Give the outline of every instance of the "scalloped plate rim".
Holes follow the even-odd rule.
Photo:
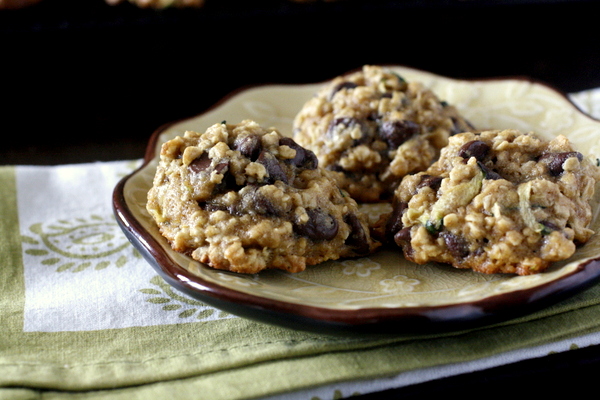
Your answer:
[[[489,296],[479,300],[443,305],[408,307],[371,307],[356,309],[335,309],[310,305],[303,305],[243,292],[205,280],[186,269],[170,258],[162,246],[135,218],[130,210],[124,195],[126,183],[157,157],[157,144],[162,134],[171,127],[206,114],[235,97],[251,89],[274,87],[296,87],[320,84],[324,82],[301,84],[263,84],[246,86],[233,91],[209,108],[198,114],[165,124],[154,131],[148,142],[142,164],[134,171],[120,180],[113,191],[113,211],[119,225],[129,240],[142,254],[160,276],[177,289],[208,304],[240,316],[280,326],[323,333],[395,333],[445,328],[453,329],[496,322],[526,314],[555,303],[587,288],[600,279],[600,257],[582,260],[572,272],[538,286]],[[455,79],[405,66],[395,64],[385,66],[406,68],[434,76],[468,83],[516,80],[544,86],[565,99],[581,114],[596,122],[600,121],[583,112],[569,97],[559,90],[544,82],[524,76],[514,76],[472,79]]]

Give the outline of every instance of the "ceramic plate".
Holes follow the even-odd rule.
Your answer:
[[[324,83],[302,85],[272,85],[249,88],[235,93],[205,113],[163,127],[151,137],[143,166],[119,183],[114,192],[114,209],[118,222],[129,239],[163,278],[177,289],[199,300],[237,315],[292,328],[324,332],[401,332],[417,330],[453,328],[505,319],[543,307],[589,285],[600,276],[600,235],[596,235],[569,260],[554,265],[545,273],[528,276],[486,275],[435,264],[418,265],[408,262],[395,249],[385,249],[368,257],[327,262],[296,274],[279,271],[265,271],[255,275],[240,275],[212,269],[172,250],[159,232],[145,209],[146,195],[152,183],[161,144],[187,130],[203,132],[212,124],[223,121],[237,123],[244,119],[252,119],[265,126],[275,126],[284,134],[291,135],[292,120],[301,107]],[[440,98],[456,106],[476,126],[483,128],[515,128],[524,131],[534,131],[549,138],[562,134],[566,135],[582,153],[600,157],[600,122],[579,111],[564,95],[541,83],[519,78],[474,81],[456,80],[409,68],[393,66],[394,70],[408,80],[421,81],[437,93]],[[385,209],[386,205],[371,205],[367,210],[373,218]]]

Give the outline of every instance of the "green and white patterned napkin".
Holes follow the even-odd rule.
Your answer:
[[[472,330],[425,335],[401,335],[383,338],[337,337],[294,331],[254,322],[222,312],[183,295],[170,288],[138,254],[119,229],[112,214],[111,201],[114,185],[137,166],[138,160],[57,166],[0,166],[0,398],[95,399],[167,398],[172,399],[206,398],[210,400],[268,398],[283,400],[324,400],[398,387],[580,347],[600,343],[600,284],[545,310],[516,320]],[[583,109],[600,116],[600,89],[574,94],[572,98]]]

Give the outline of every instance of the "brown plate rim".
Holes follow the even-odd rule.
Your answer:
[[[166,129],[183,121],[205,114],[235,96],[249,89],[283,84],[265,83],[242,87],[230,93],[211,107],[193,116],[165,124],[154,131],[149,140],[142,164],[134,171],[120,180],[113,191],[113,210],[118,223],[128,238],[157,272],[171,285],[190,296],[197,298],[209,304],[241,316],[272,324],[299,329],[329,333],[394,333],[412,331],[425,331],[431,328],[455,329],[492,323],[530,313],[557,302],[592,285],[600,278],[600,257],[581,262],[574,271],[555,280],[533,287],[491,296],[478,300],[447,305],[388,308],[364,308],[356,310],[343,310],[292,303],[239,291],[207,281],[187,270],[171,259],[163,247],[134,217],[125,200],[124,191],[126,182],[155,158],[158,139]],[[509,76],[478,79],[449,78],[457,80],[471,82],[484,82],[510,80],[521,80],[545,86],[566,99],[582,114],[596,121],[600,121],[584,112],[564,93],[547,83],[524,76]],[[385,64],[390,67],[402,67],[420,71],[414,68],[395,64]],[[298,87],[304,84],[291,84]]]

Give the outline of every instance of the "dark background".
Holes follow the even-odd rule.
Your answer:
[[[547,82],[567,93],[600,86],[600,48],[598,44],[597,1],[571,1],[404,0],[342,0],[330,2],[295,3],[289,0],[208,0],[202,9],[143,10],[128,3],[110,7],[101,0],[45,0],[28,9],[0,11],[1,93],[6,105],[0,106],[2,121],[1,129],[0,164],[46,164],[142,157],[146,140],[159,125],[199,113],[241,86],[265,83],[295,83],[323,81],[364,64],[401,64],[452,77],[469,78],[524,75]]]
[[[148,137],[163,124],[200,113],[231,92],[243,86],[267,83],[303,83],[323,81],[366,64],[401,64],[456,78],[527,76],[547,83],[566,93],[600,86],[600,51],[597,1],[504,1],[466,0],[394,1],[376,0],[297,3],[287,0],[257,1],[211,0],[201,9],[142,10],[128,3],[112,7],[99,0],[46,0],[28,9],[0,11],[0,93],[4,101],[0,108],[0,164],[55,164],[138,158],[143,156]],[[574,395],[596,386],[595,376],[600,370],[600,350],[593,347],[401,389],[384,393],[389,398],[421,398],[425,395],[461,395],[464,399],[495,395],[546,396],[566,389]],[[385,398],[381,393],[365,398]]]

